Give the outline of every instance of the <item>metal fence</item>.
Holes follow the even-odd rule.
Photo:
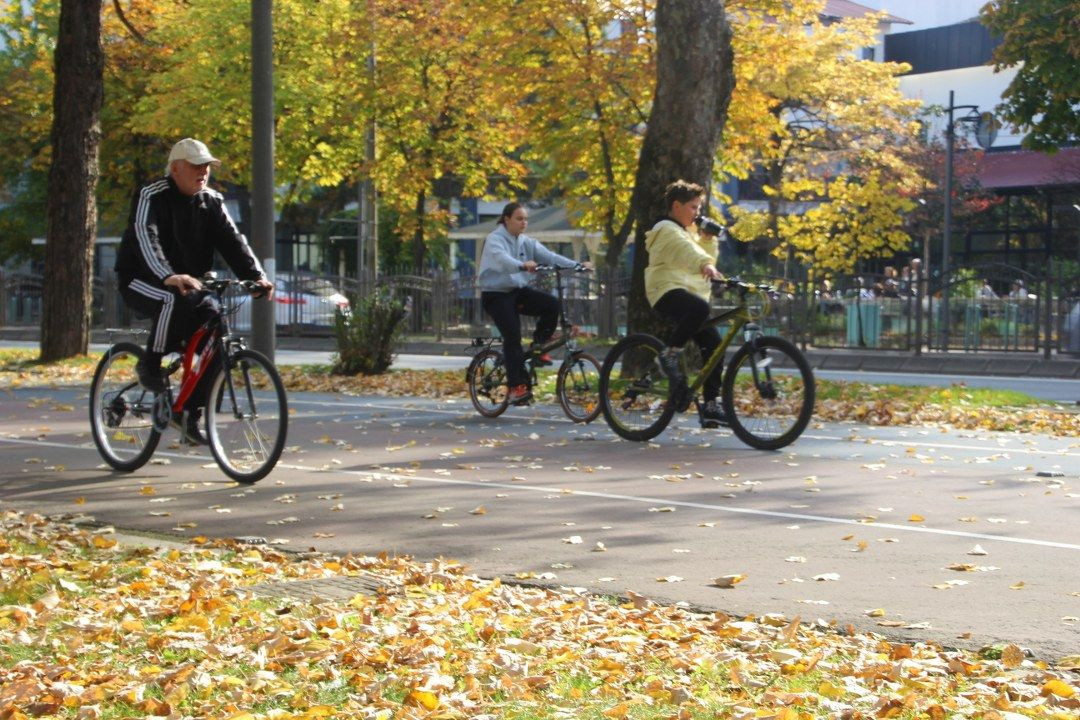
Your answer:
[[[1036,276],[1014,267],[997,265],[959,268],[946,277],[914,277],[903,281],[871,274],[805,278],[798,282],[771,280],[776,287],[769,314],[760,319],[766,333],[782,335],[806,347],[847,348],[917,352],[941,350],[1080,353],[1080,277]],[[275,313],[279,335],[330,336],[337,306],[346,298],[364,297],[378,287],[413,300],[406,333],[438,340],[488,334],[494,329],[482,309],[474,277],[434,271],[425,275],[393,275],[363,282],[344,276],[315,276],[309,273],[278,273]],[[567,318],[587,332],[612,339],[625,333],[630,280],[627,274],[600,272],[595,275],[571,277],[564,293]],[[42,310],[42,277],[28,274],[0,273],[0,326],[40,326]],[[119,297],[115,275],[110,271],[93,280],[92,324],[95,328],[136,325],[137,321]],[[242,332],[251,325],[249,302],[237,314],[233,325]],[[538,278],[538,287],[553,290],[551,276]],[[720,309],[728,301],[719,296],[713,305]],[[525,337],[532,328],[526,319]]]

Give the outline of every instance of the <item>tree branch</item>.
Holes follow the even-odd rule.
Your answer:
[[[146,43],[147,41],[145,37],[128,21],[120,4],[119,0],[113,0],[113,7],[119,19],[132,36],[141,43]]]

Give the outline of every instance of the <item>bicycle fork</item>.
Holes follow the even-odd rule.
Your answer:
[[[772,358],[767,356],[758,357],[759,349],[758,340],[761,336],[760,327],[757,323],[747,323],[744,328],[744,337],[751,350],[748,355],[754,385],[763,396],[769,399],[775,398],[775,391],[772,384],[771,371]]]

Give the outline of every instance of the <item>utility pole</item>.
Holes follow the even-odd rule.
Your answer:
[[[365,132],[365,161],[366,173],[359,185],[357,235],[357,274],[362,293],[366,294],[373,290],[378,271],[377,213],[376,194],[372,176],[375,160],[376,125],[373,106]],[[372,97],[375,97],[376,66],[375,13],[370,1],[367,9],[371,18],[371,32],[370,49],[366,65]]]
[[[251,200],[253,248],[271,282],[275,280],[274,144],[273,47],[273,0],[253,0],[251,6],[252,32],[252,188]],[[275,345],[275,305],[273,301],[259,300],[252,303],[252,346],[273,361]]]

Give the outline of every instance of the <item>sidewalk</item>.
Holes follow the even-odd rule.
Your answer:
[[[982,375],[1074,379],[1080,379],[1080,356],[1056,354],[1045,360],[1040,352],[934,352],[916,356],[912,353],[884,350],[828,349],[808,348],[805,354],[812,368],[839,371],[896,372],[926,375]],[[466,356],[470,340],[463,338],[438,340],[407,339],[399,352],[407,354],[446,356]],[[332,351],[336,349],[333,337],[295,336],[282,334],[277,337],[277,348],[283,350]],[[39,336],[39,328],[8,327],[0,329],[0,342],[7,340],[37,341]],[[602,360],[609,345],[589,346],[585,348]],[[107,342],[104,331],[93,331],[92,342]]]

